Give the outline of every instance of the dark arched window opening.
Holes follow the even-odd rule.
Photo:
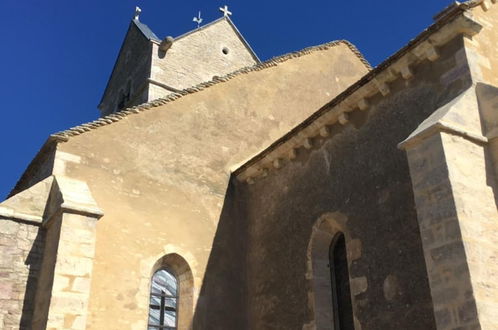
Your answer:
[[[125,95],[125,102],[127,103],[131,100],[132,88],[132,84],[131,80],[128,80]]]
[[[177,311],[178,289],[178,282],[176,277],[172,273],[165,269],[160,269],[154,273],[152,279],[149,311],[148,328],[149,330],[162,329],[177,329]]]
[[[354,330],[353,313],[351,299],[349,276],[345,239],[345,238],[343,233],[338,233],[332,242],[329,249],[329,259],[333,306],[334,330]]]
[[[125,108],[126,101],[126,97],[123,91],[122,90],[119,92],[119,96],[117,105],[117,109],[118,111],[123,109],[124,108]]]

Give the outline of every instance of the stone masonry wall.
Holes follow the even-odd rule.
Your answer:
[[[121,329],[146,329],[151,270],[155,262],[167,254],[176,253],[185,259],[192,270],[194,281],[194,298],[195,318],[203,329],[243,329],[245,310],[238,290],[242,288],[238,269],[233,269],[245,259],[237,258],[238,250],[223,253],[239,241],[239,236],[230,236],[231,228],[219,228],[220,214],[225,211],[224,198],[231,169],[299,123],[309,114],[366,73],[367,69],[345,44],[338,44],[332,47],[314,51],[304,56],[293,58],[261,70],[239,75],[229,80],[146,111],[130,115],[119,121],[72,138],[66,143],[59,144],[60,151],[81,156],[81,162],[68,163],[64,175],[87,182],[97,203],[106,212],[96,227],[96,252],[92,275],[88,317],[86,325],[88,329],[104,329],[110,324]],[[235,226],[236,222],[231,218],[223,222]],[[217,250],[219,258],[215,258],[211,250]],[[218,234],[222,242],[213,240]]]
[[[453,329],[459,326],[478,327],[476,304],[473,296],[467,259],[462,240],[455,202],[448,176],[448,169],[442,145],[442,137],[437,134],[430,137],[415,148],[407,151],[410,167],[421,234],[423,241],[428,274],[432,292],[435,316],[438,329]]]
[[[25,329],[30,329],[33,312],[36,287],[43,254],[44,238],[44,233],[37,224],[26,223],[10,219],[1,218],[0,221],[0,328],[4,330]]]
[[[486,0],[488,10],[483,10],[483,7],[480,6],[473,9],[473,14],[475,18],[484,28],[478,35],[467,43],[468,52],[472,54],[474,64],[473,71],[474,80],[483,81],[498,86],[498,59],[495,55],[498,42],[498,33],[497,29],[498,23],[498,6],[494,0],[492,5],[490,5],[489,0]]]
[[[498,34],[495,27],[498,22],[498,7],[485,0],[481,5],[473,9],[474,17],[483,27],[479,34],[471,38],[464,38],[465,54],[474,85],[456,102],[448,109],[441,109],[449,112],[440,118],[428,118],[425,130],[411,140],[407,150],[423,244],[438,329],[460,329],[465,328],[496,329],[498,325],[496,318],[498,287],[496,283],[498,250],[496,244],[498,229],[496,202],[496,154],[495,150],[496,104],[496,88],[492,86],[497,84],[498,63],[494,56]],[[451,130],[439,132],[430,130],[429,122],[433,124],[437,121],[450,125]]]
[[[76,329],[81,330],[86,329],[88,303],[95,248],[95,232],[96,222],[94,218],[70,213],[65,213],[55,221],[48,230],[52,236],[47,235],[47,246],[52,243],[51,251],[46,250],[46,254],[57,255],[56,259],[47,260],[42,267],[46,275],[40,282],[41,287],[37,295],[37,304],[42,304],[46,301],[51,301],[47,316],[43,307],[38,310],[43,311],[39,316],[47,317],[46,329]],[[44,319],[40,318],[37,324],[43,324]],[[57,250],[53,252],[54,246]]]
[[[150,75],[151,57],[151,43],[136,26],[132,21],[130,27],[124,41],[112,72],[100,106],[101,114],[103,116],[107,115],[117,110],[120,93],[127,93],[127,88],[129,83],[131,88],[130,99],[126,104],[127,107],[147,102],[147,79]]]
[[[247,195],[237,196],[244,199],[248,230],[247,285],[249,329],[312,329],[316,324],[314,309],[320,302],[314,300],[313,273],[309,271],[310,257],[308,247],[318,221],[325,219],[345,233],[353,308],[356,329],[436,329],[432,301],[415,206],[408,163],[404,151],[398,149],[398,144],[414,131],[420,123],[434,111],[459,95],[471,85],[470,75],[456,76],[455,70],[469,71],[461,63],[463,40],[456,38],[439,50],[440,58],[435,62],[426,61],[412,68],[415,76],[407,81],[399,79],[389,84],[389,95],[369,98],[369,108],[365,111],[356,110],[349,113],[349,123],[330,127],[330,136],[312,138],[309,146],[297,149],[295,158],[277,171],[271,171],[251,185],[244,183]]]
[[[166,54],[160,52],[157,44],[153,44],[151,77],[152,79],[178,89],[184,89],[212,79],[214,75],[222,76],[241,68],[254,65],[256,61],[236,33],[228,21],[223,19],[201,30],[176,40]],[[172,92],[152,84],[149,95],[149,101],[163,96]]]

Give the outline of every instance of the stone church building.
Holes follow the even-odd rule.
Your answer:
[[[99,106],[103,117],[50,136],[0,207],[0,329],[312,329],[357,330],[498,329],[498,5],[495,0],[478,0],[453,4],[434,17],[434,24],[374,69],[348,41],[335,41],[261,62],[232,22],[225,6],[224,17],[176,38],[158,38],[136,15],[132,20]]]

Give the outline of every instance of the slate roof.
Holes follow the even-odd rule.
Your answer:
[[[151,29],[145,24],[141,22],[137,19],[133,19],[132,21],[143,34],[147,39],[159,42],[161,41]]]

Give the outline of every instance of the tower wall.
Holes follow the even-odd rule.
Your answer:
[[[239,37],[228,19],[220,19],[203,28],[194,31],[174,41],[170,49],[166,52],[160,51],[157,44],[153,44],[151,79],[179,90],[193,86],[206,81],[212,80],[214,76],[222,76],[241,68],[254,65],[257,61],[251,52]],[[152,83],[149,90],[149,101],[172,93],[168,89]]]
[[[123,108],[147,102],[148,98],[148,78],[150,77],[152,44],[142,33],[135,24],[131,22],[125,39],[121,48],[103,97],[99,107],[102,116],[110,114]]]

